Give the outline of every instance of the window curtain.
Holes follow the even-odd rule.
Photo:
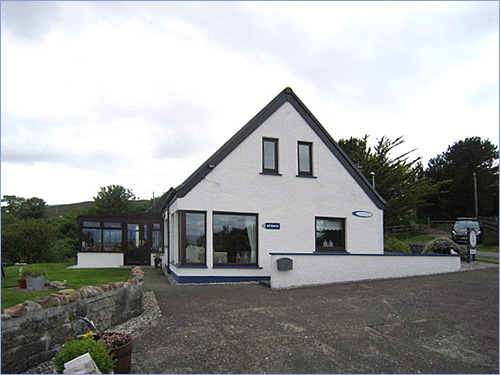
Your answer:
[[[306,145],[300,144],[299,147],[299,170],[303,172],[311,172],[310,167],[310,145]]]
[[[267,169],[274,169],[275,167],[275,144],[274,142],[264,141],[264,168]]]
[[[257,248],[256,227],[255,222],[255,218],[247,217],[245,221],[246,225],[247,233],[251,249],[250,262],[252,263],[256,263]]]
[[[342,230],[342,221],[340,220],[318,220],[317,223],[317,231],[336,230]]]

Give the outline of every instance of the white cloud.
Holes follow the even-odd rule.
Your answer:
[[[153,192],[157,195],[179,184],[285,87],[290,86],[336,139],[371,134],[373,140],[384,135],[394,138],[403,134],[407,149],[416,148],[425,161],[443,151],[453,142],[473,134],[498,142],[498,3],[490,2],[2,2],[2,73],[2,194],[42,197],[50,203],[61,203],[92,199],[101,186],[120,183],[145,198]]]

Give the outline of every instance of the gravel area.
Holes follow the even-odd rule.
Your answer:
[[[153,292],[143,292],[143,314],[128,320],[121,324],[108,329],[105,331],[125,331],[133,337],[135,333],[142,330],[149,325],[155,325],[156,321],[161,315],[161,311],[159,305]],[[26,374],[56,374],[55,369],[51,359],[38,365],[26,371]]]

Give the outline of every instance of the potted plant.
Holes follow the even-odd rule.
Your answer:
[[[26,289],[26,274],[25,270],[22,270],[19,274],[18,283],[20,288],[25,289]]]
[[[45,286],[46,276],[47,272],[46,269],[36,264],[32,264],[34,265],[29,265],[23,268],[23,273],[26,277],[26,282],[27,290],[31,290],[38,291],[43,290]]]
[[[101,373],[106,374],[112,373],[115,361],[109,351],[103,343],[95,340],[89,335],[86,337],[72,339],[64,344],[63,347],[54,358],[54,363],[57,373],[63,373],[64,369],[64,364],[86,353],[89,353],[99,369]]]
[[[154,259],[155,269],[161,269],[162,258],[160,253],[159,255],[158,253],[154,255]]]
[[[109,351],[115,361],[113,370],[115,374],[130,374],[131,372],[132,338],[130,335],[124,332],[106,332],[100,333],[92,321],[87,318],[81,317],[75,317],[77,318],[86,321],[96,332],[91,331],[78,337],[85,338],[91,336],[94,340],[103,344]]]

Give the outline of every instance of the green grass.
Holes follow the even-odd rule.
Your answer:
[[[487,262],[494,263],[498,264],[499,263],[499,259],[487,258],[480,257],[476,257],[477,262],[478,261],[482,261]]]
[[[112,269],[108,268],[104,269],[68,269],[67,267],[74,265],[69,263],[47,263],[40,265],[47,269],[47,279],[51,281],[67,281],[66,288],[77,289],[84,286],[99,284],[106,284],[110,282],[126,281],[130,273],[130,269]],[[32,300],[36,297],[57,293],[57,289],[52,289],[41,291],[32,291],[20,290],[18,287],[18,266],[4,267],[6,276],[2,277],[1,288],[1,306],[2,310],[27,300]],[[17,289],[10,289],[15,287]]]
[[[478,251],[490,252],[497,253],[499,252],[499,246],[497,245],[478,245],[477,248]]]

